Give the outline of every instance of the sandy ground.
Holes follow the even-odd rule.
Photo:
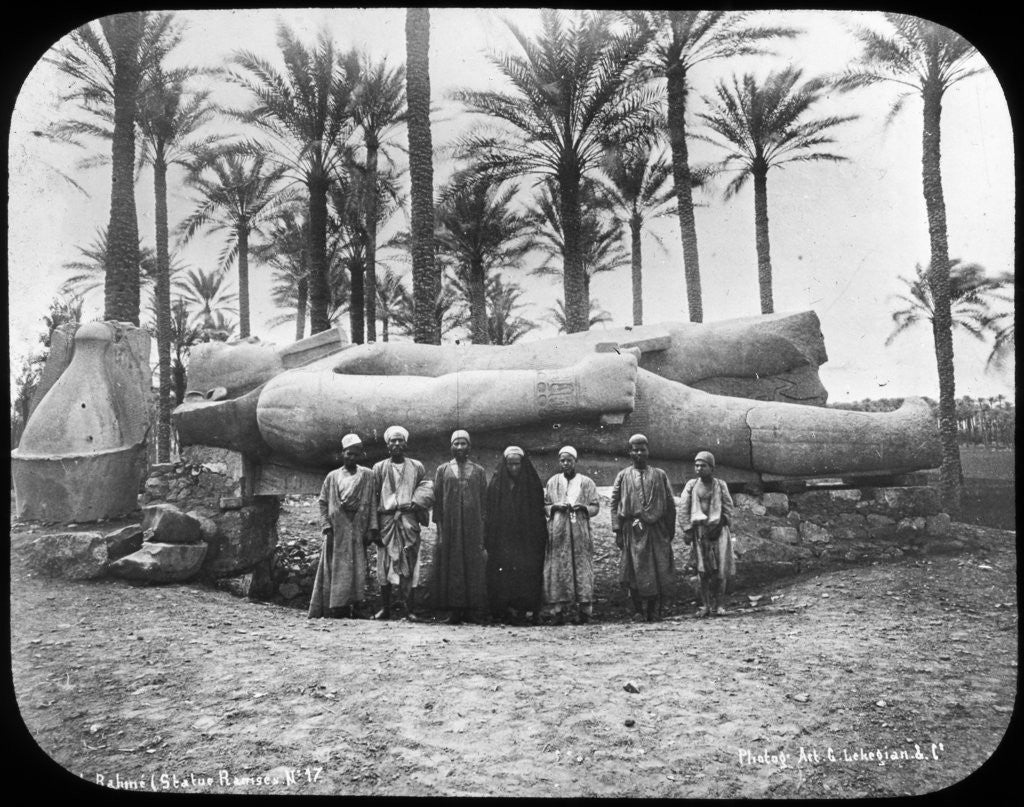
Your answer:
[[[111,786],[184,792],[441,796],[846,797],[927,793],[956,783],[980,767],[1000,743],[1011,717],[1017,682],[1018,622],[1015,533],[956,524],[985,537],[986,551],[849,568],[775,583],[752,608],[744,591],[731,598],[726,617],[698,621],[682,606],[664,623],[624,622],[622,593],[611,590],[615,555],[607,529],[598,532],[599,596],[617,605],[589,626],[520,627],[306,619],[302,610],[246,601],[224,590],[196,585],[141,587],[111,580],[74,583],[32,577],[12,555],[11,638],[13,681],[21,719],[44,752],[77,777]]]

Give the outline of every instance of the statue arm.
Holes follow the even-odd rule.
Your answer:
[[[593,354],[571,366],[556,370],[483,370],[454,373],[434,378],[414,376],[364,376],[317,373],[301,369],[284,373],[266,384],[258,400],[256,415],[260,433],[273,450],[302,463],[329,462],[329,437],[337,432],[338,423],[368,431],[399,418],[409,430],[426,438],[439,437],[458,425],[472,433],[566,419],[595,421],[607,413],[629,413],[634,407],[637,367],[635,354]]]

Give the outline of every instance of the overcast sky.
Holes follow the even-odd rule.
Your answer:
[[[835,129],[835,150],[850,162],[795,165],[770,171],[767,186],[776,311],[814,310],[820,318],[829,360],[820,370],[831,401],[922,395],[937,398],[937,378],[929,328],[918,327],[885,346],[901,281],[930,256],[921,183],[921,104],[916,98],[888,128],[883,122],[897,88],[884,85],[823,101],[816,114],[860,114],[860,118]],[[11,118],[8,264],[12,371],[34,345],[49,301],[69,272],[62,267],[108,223],[110,168],[76,169],[81,153],[31,136],[31,131],[75,112],[57,103],[67,81],[42,62],[29,72]],[[951,256],[982,264],[992,275],[1012,270],[1014,263],[1014,172],[1012,135],[1006,101],[995,75],[989,72],[956,85],[943,102],[943,174]],[[219,66],[238,48],[279,60],[274,28],[282,20],[310,42],[325,24],[341,48],[355,47],[397,64],[405,61],[404,10],[286,10],[177,12],[188,27],[175,59],[184,63]],[[485,54],[516,49],[503,17],[536,31],[538,14],[532,10],[432,9],[430,61],[435,149],[468,129],[474,119],[445,97],[455,87],[500,87],[500,78]],[[706,321],[758,314],[752,187],[725,202],[720,195],[724,182],[698,198],[697,225]],[[848,26],[875,21],[875,15],[852,12],[778,12],[775,21],[804,28],[799,40],[776,43],[777,56],[702,64],[692,71],[690,126],[716,81],[737,71],[763,73],[793,63],[809,76],[842,70],[858,52]],[[645,323],[687,318],[678,221],[672,218],[656,222],[644,241]],[[1014,397],[1012,366],[1002,374],[983,371],[990,347],[960,335],[955,339],[958,395]],[[280,344],[290,340],[294,326],[267,329],[265,322],[276,313],[269,300],[270,273],[251,265],[252,331],[261,338]],[[594,277],[591,293],[620,326],[630,322],[629,269]],[[527,289],[525,315],[539,320],[562,293],[560,281],[524,273],[514,278]],[[135,189],[141,235],[146,245],[154,244],[152,174],[144,170]],[[186,265],[215,267],[221,240],[199,237],[178,253]],[[168,178],[171,227],[193,208],[177,174]],[[700,163],[717,157],[714,147],[694,141],[690,160]],[[102,315],[102,292],[87,300],[86,319]],[[71,174],[87,189],[88,197],[66,185],[59,172]],[[436,158],[435,183],[442,181],[453,167]],[[245,103],[237,90],[218,90],[220,100]],[[554,334],[547,324],[527,339]],[[395,262],[392,267],[409,275],[409,265]],[[396,134],[404,145],[404,126]]]

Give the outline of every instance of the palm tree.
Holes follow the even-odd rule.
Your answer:
[[[376,289],[377,305],[377,310],[381,323],[381,337],[383,342],[388,342],[390,337],[390,325],[403,299],[408,298],[409,294],[401,277],[393,272],[390,268],[385,268]]]
[[[344,287],[351,292],[346,301],[349,314],[352,343],[363,344],[368,327],[365,317],[368,310],[377,308],[367,304],[366,274],[371,236],[367,230],[365,217],[368,177],[364,169],[356,163],[350,163],[348,172],[332,183],[328,193],[331,209],[328,225],[329,249],[345,266],[350,281]],[[398,192],[398,177],[391,171],[378,171],[375,178],[376,196],[374,207],[378,226],[389,220],[402,207],[402,200]],[[332,285],[332,299],[337,299],[337,287]],[[375,228],[373,239],[377,237]]]
[[[1013,282],[1007,275],[993,278],[986,276],[984,268],[975,263],[967,263],[955,258],[950,261],[949,280],[952,326],[982,341],[988,333],[998,334],[999,315],[993,315],[991,308],[992,301],[1006,299],[1000,292]],[[901,333],[922,322],[927,322],[933,331],[937,320],[930,277],[931,268],[916,264],[914,278],[900,276],[899,280],[907,287],[907,293],[895,297],[904,306],[892,312],[894,327],[885,344],[889,347]]]
[[[579,219],[579,255],[583,269],[585,294],[589,300],[591,278],[597,273],[614,271],[631,264],[631,257],[622,244],[623,229],[622,221],[603,215],[610,205],[596,181],[587,179],[581,186],[579,195],[582,209]],[[531,271],[535,274],[560,276],[564,271],[566,251],[565,227],[561,215],[563,207],[560,203],[559,192],[554,183],[547,182],[536,204],[530,208],[530,215],[538,229],[534,240],[537,247],[547,258]]]
[[[700,63],[742,55],[766,53],[765,41],[774,38],[795,36],[799,31],[785,26],[748,25],[748,12],[677,10],[627,11],[626,16],[645,35],[650,37],[649,58],[651,67],[666,78],[668,134],[672,153],[674,184],[677,196],[689,318],[693,322],[703,322],[702,293],[686,130],[686,104],[690,86],[690,71]]]
[[[624,143],[650,131],[660,114],[660,94],[638,80],[636,69],[647,42],[641,37],[614,33],[612,15],[601,12],[577,12],[567,19],[558,11],[547,9],[541,11],[542,32],[532,40],[512,24],[507,22],[524,55],[491,56],[491,61],[514,88],[513,92],[461,90],[453,94],[474,112],[485,114],[504,125],[504,129],[474,131],[457,142],[457,152],[476,161],[497,178],[504,179],[530,174],[553,179],[558,188],[565,254],[563,278],[569,333],[588,329],[587,277],[583,263],[581,233],[581,186],[585,177],[599,166],[608,147],[617,143]]]
[[[602,183],[608,208],[622,222],[628,223],[631,249],[633,325],[643,324],[642,258],[641,238],[645,224],[650,218],[675,214],[675,192],[669,181],[672,177],[672,164],[665,154],[655,150],[649,142],[641,141],[636,147],[611,150],[603,166],[603,176],[598,175],[598,181]]]
[[[62,282],[59,293],[87,299],[91,292],[104,286],[108,254],[107,228],[104,226],[97,229],[91,243],[86,246],[78,246],[79,259],[64,263],[62,267],[74,273]],[[156,273],[156,256],[151,248],[143,246],[140,238],[136,252],[139,262],[135,271],[140,280],[140,286],[143,290],[154,281]]]
[[[254,53],[238,52],[232,61],[242,72],[229,72],[229,77],[256,97],[255,108],[237,113],[241,120],[254,124],[272,143],[249,145],[263,149],[307,189],[308,205],[311,334],[330,329],[327,248],[327,193],[330,184],[343,170],[352,123],[349,111],[358,71],[358,55],[353,51],[343,56],[337,52],[327,30],[321,30],[315,46],[308,50],[292,31],[282,24],[278,27],[277,38],[284,64],[283,73],[272,63]]]
[[[520,301],[524,290],[516,283],[506,283],[499,271],[487,277],[487,286],[488,326],[490,342],[496,345],[509,345],[515,343],[526,334],[538,327],[537,323],[521,316],[516,312],[524,307]]]
[[[565,308],[563,300],[560,297],[556,302],[555,306],[547,309],[550,316],[550,321],[557,326],[559,333],[568,333],[568,328]],[[611,314],[607,311],[599,307],[597,300],[591,299],[588,321],[588,328],[600,324],[611,322],[612,318]]]
[[[271,293],[272,303],[283,312],[266,321],[267,326],[272,328],[291,320],[295,322],[295,340],[304,338],[308,299],[308,226],[298,203],[278,210],[276,217],[263,229],[263,240],[252,245],[252,256],[270,267],[275,281]]]
[[[456,175],[442,192],[437,211],[437,228],[434,239],[440,252],[456,266],[459,274],[466,279],[465,289],[470,311],[469,330],[474,344],[489,343],[489,316],[487,310],[487,285],[489,272],[498,267],[516,267],[526,253],[536,246],[536,240],[531,236],[534,226],[533,217],[512,211],[510,204],[518,192],[518,185],[511,183],[502,188],[486,175],[469,170]]]
[[[709,109],[698,116],[721,140],[701,136],[706,140],[729,152],[714,168],[715,172],[736,171],[736,176],[726,185],[725,198],[731,198],[753,177],[756,243],[761,314],[774,313],[768,222],[767,179],[769,169],[795,162],[826,161],[839,162],[848,158],[818,148],[836,142],[826,131],[837,125],[855,119],[856,115],[831,116],[806,119],[810,107],[820,100],[827,85],[823,79],[813,79],[798,85],[803,72],[799,68],[789,67],[770,72],[762,82],[749,73],[716,84],[714,99],[703,97]]]
[[[377,186],[378,160],[386,141],[387,132],[405,120],[406,93],[404,68],[400,66],[389,70],[385,61],[374,63],[368,58],[363,58],[361,65],[359,80],[353,92],[350,113],[362,134],[365,153],[364,212],[366,237],[365,290],[367,341],[376,342],[376,244],[379,219]]]
[[[191,348],[201,340],[202,329],[194,325],[186,303],[183,298],[178,298],[172,306],[171,317],[171,344],[174,355],[171,368],[176,405],[180,405],[183,401],[186,389],[186,373],[185,362]]]
[[[57,47],[51,62],[74,82],[72,90],[63,100],[75,100],[87,118],[62,124],[68,139],[73,141],[79,135],[110,137],[112,162],[110,215],[107,229],[109,245],[104,286],[104,319],[139,323],[140,306],[138,242],[139,238],[134,192],[135,133],[138,94],[146,70],[180,39],[170,13],[132,12],[103,17],[97,21],[98,28],[90,24],[79,27],[69,35],[70,43]]]
[[[988,329],[994,334],[993,345],[986,364],[986,369],[993,369],[1000,370],[1004,369],[1009,358],[1015,348],[1015,321],[1013,312],[1001,312],[992,316],[986,324]]]
[[[898,114],[909,97],[920,94],[923,102],[922,181],[930,242],[929,281],[935,312],[933,329],[939,382],[939,424],[943,458],[940,469],[940,486],[949,514],[955,516],[960,512],[963,476],[957,440],[955,410],[955,382],[947,221],[941,177],[941,112],[943,96],[955,83],[984,71],[984,67],[971,67],[970,62],[977,52],[969,42],[954,31],[921,18],[891,13],[884,13],[891,30],[887,34],[861,27],[854,32],[864,48],[858,62],[837,78],[836,86],[843,90],[890,82],[900,85],[900,92],[890,110],[888,121]]]
[[[429,8],[409,7],[406,13],[406,70],[407,119],[411,189],[411,230],[415,321],[412,333],[417,343],[440,344],[441,334],[434,314],[435,303],[442,291],[441,269],[434,256],[433,155],[430,122],[429,34],[430,24]]]
[[[193,162],[187,182],[198,192],[195,209],[180,225],[183,241],[187,242],[200,230],[227,233],[220,257],[221,270],[225,270],[238,257],[239,326],[241,338],[250,335],[248,264],[249,254],[249,235],[260,230],[263,224],[272,220],[279,209],[290,201],[293,194],[276,189],[285,171],[284,166],[267,166],[267,155],[257,152],[244,152],[235,147],[206,152]]]
[[[225,312],[237,313],[233,306],[237,301],[237,295],[226,286],[226,274],[222,269],[208,271],[201,269],[187,269],[184,274],[180,287],[180,300],[190,307],[192,315],[202,331],[211,331],[222,330],[226,319]]]
[[[443,271],[443,265],[439,265],[437,271],[442,277],[441,289],[434,299],[430,310],[431,326],[444,338],[462,325],[462,317],[458,303],[459,298],[454,279]],[[399,303],[395,308],[392,315],[392,324],[396,333],[415,337],[419,324],[419,300],[415,298],[415,293],[405,292],[403,286],[403,293]]]
[[[167,172],[170,165],[185,165],[198,148],[210,146],[217,138],[194,139],[194,132],[210,120],[215,110],[209,102],[209,91],[187,94],[183,83],[200,74],[200,70],[185,68],[167,73],[158,63],[147,74],[142,86],[139,100],[138,121],[142,140],[139,161],[153,165],[155,204],[156,275],[155,306],[159,385],[159,403],[157,433],[157,462],[166,462],[170,460],[171,415],[171,299],[168,237]]]

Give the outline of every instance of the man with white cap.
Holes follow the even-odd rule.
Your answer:
[[[470,437],[467,431],[458,429],[451,436],[452,460],[437,469],[434,482],[435,497],[433,518],[437,528],[437,541],[434,566],[435,604],[438,609],[451,612],[445,623],[458,624],[472,611],[481,612],[487,609],[485,536],[487,476],[483,467],[469,460]]]
[[[346,434],[342,440],[342,466],[327,475],[319,497],[320,523],[323,543],[308,614],[309,618],[349,616],[355,618],[364,597],[367,575],[366,545],[376,538],[378,523],[375,489],[371,470],[356,463],[363,455],[362,440],[355,434]]]
[[[377,555],[377,576],[381,587],[382,607],[374,618],[387,619],[391,616],[392,586],[398,585],[406,607],[406,618],[412,621],[420,620],[415,613],[415,590],[419,586],[420,566],[419,552],[421,527],[429,524],[429,514],[433,501],[433,484],[427,478],[423,463],[405,456],[409,434],[402,426],[392,425],[383,433],[390,457],[375,463],[372,471],[377,499],[379,523],[379,535]]]
[[[671,544],[676,524],[676,507],[668,477],[664,470],[649,466],[649,440],[642,434],[633,434],[628,442],[632,466],[619,471],[614,481],[611,496],[611,521],[616,544],[621,549],[619,583],[628,590],[637,615],[649,622],[660,619],[663,602],[673,582],[674,564]]]
[[[559,450],[559,462],[562,472],[551,477],[545,487],[545,511],[548,517],[548,543],[545,555],[544,572],[544,599],[555,618],[555,624],[565,624],[565,610],[575,606],[577,621],[581,624],[588,622],[591,616],[594,578],[593,561],[593,544],[589,520],[599,512],[599,500],[596,486],[590,478],[575,471],[577,452],[572,446],[566,446]]]
[[[726,593],[729,580],[735,575],[735,558],[730,527],[733,502],[726,483],[714,476],[715,458],[709,451],[699,451],[695,457],[694,467],[697,478],[687,481],[680,498],[680,520],[686,545],[692,544],[692,558],[699,575],[703,608],[697,614],[702,617],[725,614],[720,602],[720,597]]]

